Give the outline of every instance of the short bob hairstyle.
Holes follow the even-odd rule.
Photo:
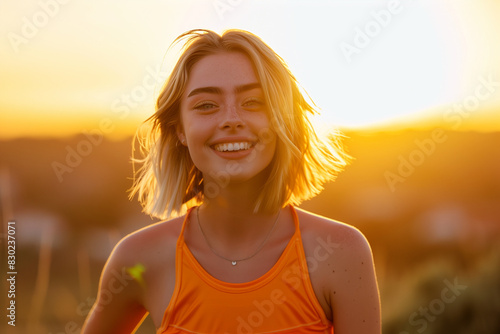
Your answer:
[[[326,141],[319,140],[310,123],[308,116],[317,113],[313,101],[307,102],[295,78],[282,58],[278,55],[258,37],[246,31],[231,29],[220,35],[212,31],[199,29],[189,31],[179,36],[174,42],[184,41],[182,53],[162,89],[157,100],[156,112],[144,122],[148,125],[148,130],[141,135],[137,132],[136,137],[139,141],[143,158],[132,160],[142,164],[141,168],[134,172],[134,183],[131,190],[130,198],[137,194],[145,212],[153,216],[163,219],[184,213],[186,209],[214,196],[224,184],[204,184],[203,176],[191,159],[188,148],[179,143],[176,130],[180,123],[180,103],[193,65],[206,56],[223,52],[240,52],[247,56],[251,62],[262,87],[271,128],[272,135],[276,135],[276,153],[268,168],[268,177],[259,196],[254,204],[254,212],[275,212],[288,204],[297,205],[319,193],[323,188],[324,183],[333,180],[342,169],[347,165],[349,158],[342,148],[339,132],[332,133]]]

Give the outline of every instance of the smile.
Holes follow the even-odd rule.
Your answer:
[[[234,143],[223,143],[215,145],[214,148],[216,151],[223,152],[232,152],[246,150],[250,149],[253,145],[249,142],[236,142]]]

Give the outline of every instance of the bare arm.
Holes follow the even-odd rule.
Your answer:
[[[129,258],[130,252],[127,246],[127,240],[123,239],[114,249],[103,270],[100,281],[97,299],[85,322],[82,332],[84,334],[118,334],[133,333],[137,327],[148,314],[142,305],[141,296],[142,287],[129,273],[131,259]]]
[[[381,334],[381,318],[380,301],[372,254],[368,241],[359,231],[349,227],[337,251],[338,253],[335,261],[334,272],[330,271],[330,280],[329,296],[331,303],[335,334],[348,334],[352,333]]]

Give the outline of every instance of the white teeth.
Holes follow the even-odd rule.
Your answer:
[[[251,144],[247,142],[241,142],[237,143],[227,143],[219,144],[215,145],[215,149],[220,152],[224,152],[228,151],[232,152],[233,151],[246,150],[250,148]]]

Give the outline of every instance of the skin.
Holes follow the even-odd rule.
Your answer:
[[[262,91],[258,86],[245,90],[240,89],[259,82],[250,61],[241,53],[217,53],[203,58],[193,66],[181,104],[181,124],[176,132],[180,141],[188,147],[191,157],[204,176],[205,182],[219,184],[218,189],[201,206],[199,212],[200,223],[211,245],[220,255],[236,259],[252,255],[270,231],[277,217],[276,213],[253,213],[252,205],[266,176],[266,169],[275,153],[276,139],[272,136],[261,137],[263,129],[269,135],[269,123]],[[174,290],[175,278],[175,249],[184,217],[149,226],[126,237],[116,246],[103,271],[97,300],[84,326],[83,333],[131,333],[149,312],[156,328],[160,327],[163,316]],[[350,226],[297,209],[305,255],[315,261],[308,261],[311,282],[318,301],[329,320],[333,322],[336,334],[363,333],[381,333],[379,296],[370,245],[360,231]],[[294,232],[293,220],[289,208],[283,208],[280,213],[276,226],[264,247],[253,257],[233,267],[212,252],[201,234],[195,212],[189,217],[184,234],[186,243],[200,264],[214,277],[227,282],[239,283],[253,280],[263,275],[275,264]],[[213,144],[220,141],[232,141],[232,138],[247,138],[252,141],[254,154],[239,158],[238,154],[221,156],[214,149]],[[329,251],[320,246],[325,242],[333,245]],[[216,90],[196,89],[215,86]],[[126,273],[127,267],[136,269]],[[121,282],[116,276],[123,275]],[[221,179],[221,174],[229,177]]]

